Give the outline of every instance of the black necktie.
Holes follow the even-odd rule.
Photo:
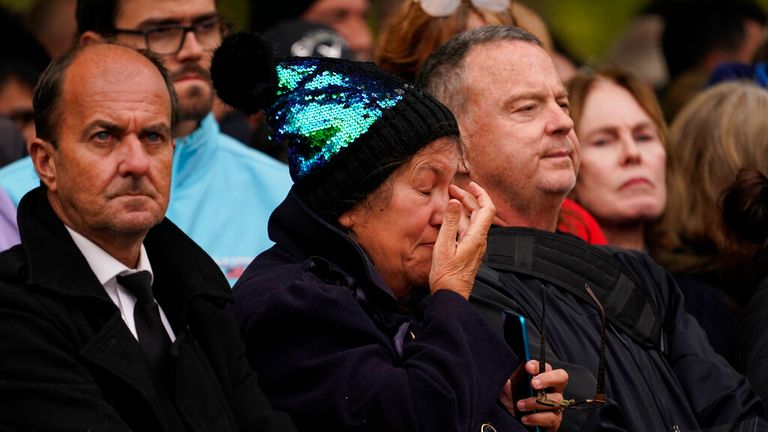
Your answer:
[[[161,319],[158,306],[153,297],[151,285],[151,274],[147,271],[140,271],[130,274],[117,276],[116,281],[136,297],[136,303],[134,307],[134,319],[138,340],[148,362],[153,378],[163,380],[168,352],[171,341]]]
[[[139,343],[147,361],[155,388],[162,408],[165,414],[164,419],[169,425],[168,430],[180,431],[187,430],[175,407],[172,386],[173,380],[171,376],[169,364],[169,348],[171,344],[170,338],[161,320],[158,306],[153,297],[151,285],[151,274],[147,271],[140,271],[129,274],[116,276],[117,282],[133,294],[137,299],[134,309],[134,320]]]

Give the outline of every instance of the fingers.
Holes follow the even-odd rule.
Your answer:
[[[496,209],[486,191],[474,182],[470,182],[469,187],[469,192],[465,191],[461,196],[462,203],[470,213],[469,222],[469,226],[463,236],[464,238],[484,242],[491,224],[495,215]],[[455,189],[462,190],[456,186]]]
[[[463,237],[467,230],[472,213],[478,209],[479,205],[474,197],[466,191],[462,189],[454,184],[449,185],[449,195],[461,202],[463,209],[458,231],[459,237],[458,235],[459,240]]]
[[[525,364],[527,372],[534,376],[531,380],[531,386],[535,390],[542,390],[551,388],[555,392],[562,393],[568,384],[568,373],[563,369],[553,369],[548,363],[546,366],[547,371],[543,373],[539,373],[538,361],[532,360]],[[534,367],[535,365],[534,374],[528,366],[528,365],[535,361]]]
[[[562,410],[558,411],[552,411],[540,412],[524,416],[521,420],[526,426],[539,426],[549,431],[554,431],[558,430],[562,421]]]
[[[454,198],[460,201],[469,214],[478,209],[480,206],[476,198],[471,194],[458,186],[452,183],[449,188],[449,195]]]
[[[534,376],[538,374],[540,369],[540,365],[538,360],[533,359],[526,362],[525,368],[528,374]],[[545,371],[549,371],[553,369],[550,364],[546,362],[545,367]]]
[[[450,257],[454,255],[456,247],[456,238],[461,217],[462,207],[458,200],[452,199],[448,202],[443,219],[435,244],[433,254],[439,257]],[[433,263],[435,258],[433,256]]]
[[[511,382],[508,378],[503,387],[499,398],[505,408],[513,415],[515,414],[514,404],[512,392],[512,387]]]
[[[539,373],[539,369],[540,363],[536,360],[531,360],[525,363],[526,372],[533,376],[531,380],[531,386],[536,393],[541,390],[548,389],[553,392],[547,394],[547,398],[555,402],[562,402],[564,398],[562,393],[567,385],[569,377],[566,371],[562,369],[552,369],[551,364],[545,364],[545,372]],[[544,428],[548,430],[554,431],[558,429],[562,420],[562,412],[563,408],[558,406],[554,407],[542,405],[536,402],[536,397],[531,397],[517,402],[516,409],[521,412],[526,412],[537,411],[522,418],[523,423],[527,425],[536,425]]]
[[[515,405],[516,409],[521,412],[541,411],[542,412],[557,411],[563,407],[559,406],[554,406],[544,405],[537,402],[537,395],[529,398],[518,400]],[[558,403],[564,400],[562,393],[547,393],[546,395],[547,399]]]
[[[432,262],[429,279],[430,290],[448,289],[456,292],[468,299],[471,292],[477,270],[484,254],[487,242],[487,234],[495,213],[495,208],[486,192],[476,184],[470,182],[470,192],[464,191],[454,185],[449,188],[449,192],[452,197],[449,201],[444,212],[443,219],[433,251]],[[464,211],[468,212],[470,217],[461,218]]]
[[[471,291],[476,270],[467,273],[467,261],[460,255],[457,240],[457,234],[461,220],[462,206],[458,200],[451,198],[445,210],[442,223],[433,249],[432,264],[429,276],[429,284],[431,292],[442,289],[447,289],[457,293],[468,300]]]
[[[535,397],[517,401],[516,408],[519,412],[533,412],[522,417],[522,422],[527,425],[536,425],[554,431],[558,429],[562,419],[563,408],[546,406],[537,403]],[[548,393],[547,398],[556,402],[560,402],[564,399],[561,393]]]

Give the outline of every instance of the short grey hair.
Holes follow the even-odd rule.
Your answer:
[[[464,60],[474,47],[485,44],[502,41],[521,41],[531,43],[543,48],[542,42],[532,34],[514,26],[506,26],[488,25],[457,34],[431,53],[418,73],[416,80],[417,85],[425,90],[448,107],[457,117],[461,116],[466,105],[467,92],[465,87]]]

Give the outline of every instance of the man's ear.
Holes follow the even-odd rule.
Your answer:
[[[81,35],[79,39],[79,43],[84,46],[99,43],[105,42],[106,40],[104,37],[97,33],[92,31],[86,31]]]
[[[29,153],[35,169],[41,180],[51,192],[56,190],[56,168],[54,155],[57,151],[50,142],[41,139],[37,137],[29,144]]]

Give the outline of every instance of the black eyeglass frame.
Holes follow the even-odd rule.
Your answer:
[[[177,24],[173,24],[161,25],[145,29],[131,29],[115,28],[111,30],[114,35],[122,34],[138,35],[143,36],[146,49],[151,52],[157,55],[164,56],[176,55],[183,48],[187,33],[192,32],[199,41],[198,29],[206,25],[214,24],[219,26],[218,32],[221,39],[229,32],[229,27],[226,21],[217,15],[203,19],[188,26]],[[182,31],[177,48],[171,52],[160,52],[150,48],[150,36],[154,33],[170,30],[180,30]],[[213,49],[216,47],[204,47],[204,49]]]
[[[605,387],[605,356],[606,334],[606,318],[604,308],[600,301],[599,301],[588,283],[585,283],[585,290],[597,307],[600,313],[601,319],[601,326],[600,345],[596,392],[594,398],[577,401],[573,399],[557,401],[548,398],[546,390],[540,390],[537,395],[536,402],[541,405],[561,409],[593,409],[601,406],[606,402]],[[540,287],[540,292],[542,304],[542,320],[540,337],[539,373],[545,372],[546,358],[545,339],[546,299],[544,293],[543,283]]]

